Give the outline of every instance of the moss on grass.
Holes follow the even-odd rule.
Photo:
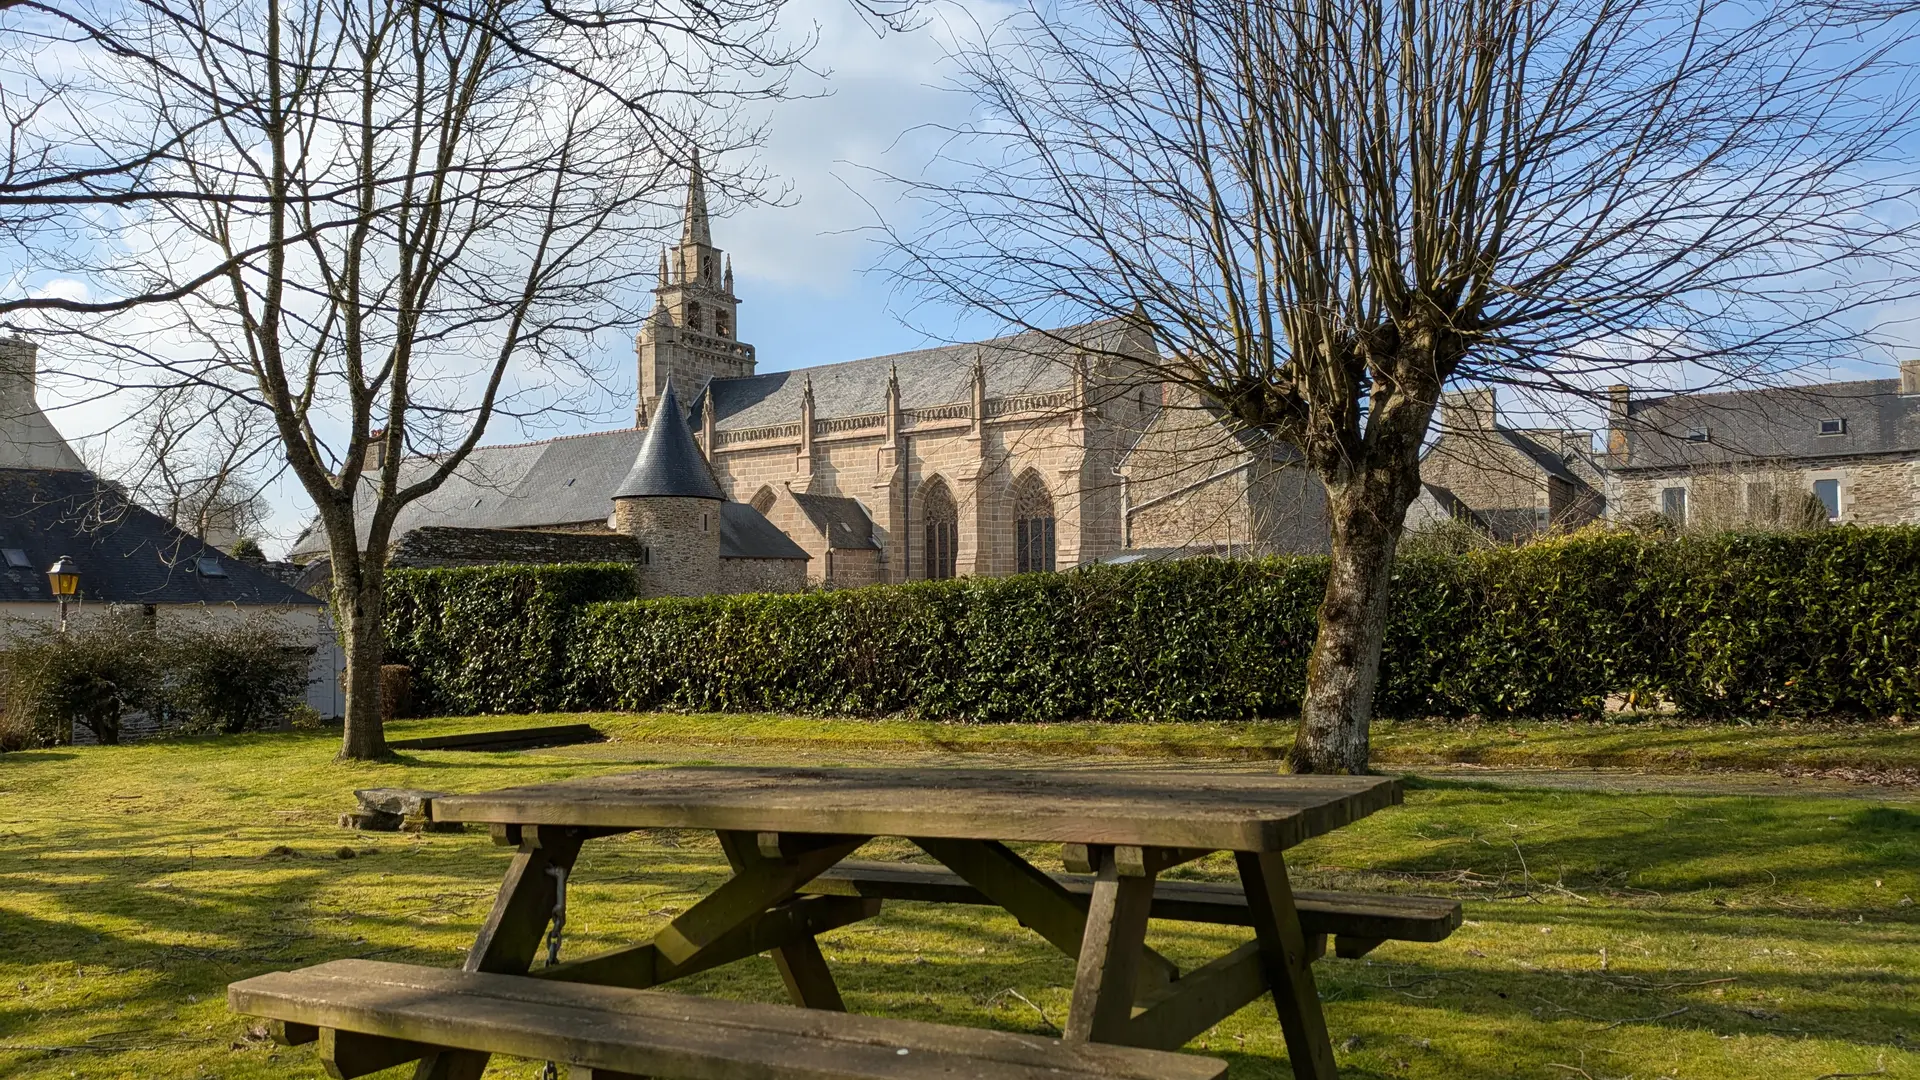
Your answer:
[[[1318,969],[1344,1077],[1548,1077],[1805,1078],[1843,1072],[1919,1078],[1920,957],[1920,806],[1847,800],[1552,792],[1414,780],[1404,805],[1298,849],[1290,858],[1303,884],[1454,894],[1467,902],[1467,925],[1439,945],[1390,944],[1363,961],[1326,960]],[[334,765],[332,737],[318,732],[0,755],[0,1075],[11,1077],[318,1077],[312,1048],[278,1048],[225,1008],[223,986],[250,974],[354,955],[447,966],[459,962],[509,857],[482,835],[350,834],[333,825],[357,786],[474,790],[626,768],[548,753],[409,752],[393,764]],[[822,939],[854,1010],[1041,1033],[1063,1018],[1072,966],[1008,918],[983,910],[904,905]],[[593,842],[574,877],[567,952],[576,955],[643,936],[726,874],[710,836],[664,830]],[[1255,1004],[1193,1044],[1231,1060],[1233,1078],[1290,1076],[1271,1010]],[[778,976],[761,959],[703,975],[688,990],[778,1001]],[[1244,936],[1229,929],[1165,923],[1154,943],[1181,963],[1199,962]],[[615,738],[656,738],[660,721],[632,717]],[[1229,867],[1218,857],[1179,868],[1181,876],[1223,877]],[[420,734],[493,723],[438,721],[407,724]],[[527,1063],[506,1062],[490,1076],[528,1075]]]

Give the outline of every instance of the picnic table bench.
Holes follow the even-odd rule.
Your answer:
[[[416,1080],[474,1080],[492,1052],[569,1062],[596,1078],[1028,1076],[1213,1077],[1225,1067],[1207,1058],[1169,1052],[1262,995],[1272,995],[1296,1078],[1335,1077],[1332,1051],[1311,970],[1331,934],[1339,954],[1358,955],[1387,939],[1439,940],[1460,922],[1453,901],[1292,890],[1282,851],[1399,801],[1398,781],[1379,777],[1297,777],[1243,773],[902,769],[765,769],[677,767],[434,799],[433,820],[489,824],[498,842],[518,848],[496,901],[461,971],[351,960],[260,976],[229,989],[236,1010],[275,1019],[288,1042],[319,1041],[331,1075],[348,1078],[417,1058]],[[1077,962],[1071,1005],[1061,1040],[849,1015],[815,936],[875,915],[889,898],[999,905]],[[639,828],[714,829],[734,874],[643,942],[530,970],[549,926],[564,924],[565,883],[583,843]],[[768,951],[796,1008],[701,999],[650,990],[691,973]],[[1154,917],[1251,927],[1253,940],[1185,973],[1144,942]],[[905,837],[940,865],[846,862],[871,837]],[[1238,883],[1158,880],[1162,872],[1218,851],[1232,852]],[[1059,845],[1068,874],[1042,872],[1012,844]]]

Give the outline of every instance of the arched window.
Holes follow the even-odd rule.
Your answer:
[[[958,523],[957,509],[949,488],[942,479],[935,477],[923,487],[922,504],[925,527],[925,546],[923,550],[925,577],[929,579],[949,579],[956,576]]]
[[[724,339],[731,339],[733,335],[730,318],[727,312],[716,308],[714,315],[714,335]]]
[[[710,281],[713,277],[714,262],[712,256],[705,256],[702,261],[702,278]]]
[[[763,486],[754,496],[750,502],[750,506],[757,512],[764,516],[771,511],[776,501],[776,495],[770,486]]]
[[[1038,475],[1030,470],[1021,475],[1014,485],[1013,494],[1015,531],[1016,571],[1021,573],[1055,570],[1055,514],[1052,500]]]
[[[699,333],[704,330],[702,306],[697,302],[692,302],[687,305],[686,312],[686,319],[688,328]]]

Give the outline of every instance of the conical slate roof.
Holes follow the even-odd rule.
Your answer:
[[[697,445],[669,379],[631,470],[612,495],[614,499],[634,497],[687,497],[724,500],[724,495],[712,475]]]

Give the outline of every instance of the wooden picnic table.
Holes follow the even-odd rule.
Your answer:
[[[856,895],[800,895],[873,836],[904,837],[1078,962],[1065,1040],[1175,1048],[1264,993],[1273,996],[1296,1077],[1324,1080],[1337,1074],[1312,971],[1317,952],[1303,924],[1282,852],[1401,800],[1400,784],[1393,778],[1298,776],[1193,771],[1060,771],[963,769],[675,767],[578,779],[433,800],[433,821],[490,824],[497,840],[519,848],[465,968],[640,989],[770,950],[794,1003],[817,1009],[845,1009],[815,935],[878,913],[880,900]],[[735,874],[643,943],[530,971],[583,841],[641,828],[711,829],[717,833]],[[1158,873],[1219,850],[1233,852],[1254,941],[1184,975],[1145,943]],[[1077,895],[1006,846],[1010,843],[1059,843],[1067,866],[1092,874],[1091,886]],[[486,1055],[462,1049],[431,1056],[416,1076],[440,1080],[477,1075]]]

